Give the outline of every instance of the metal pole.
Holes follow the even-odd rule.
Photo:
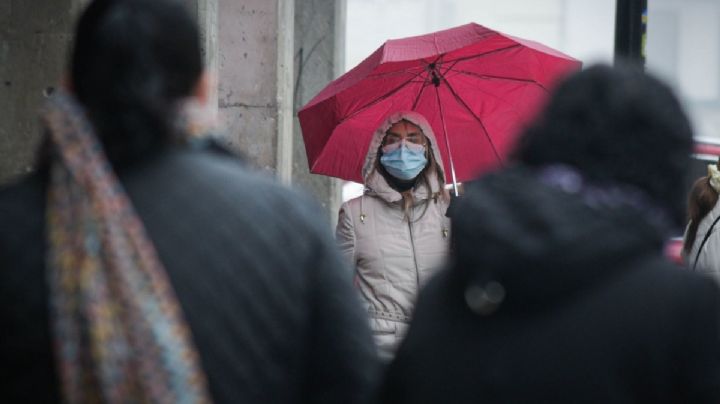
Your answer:
[[[644,68],[645,62],[645,50],[647,18],[647,0],[617,0],[616,5],[615,32],[615,63],[623,61],[638,64]]]

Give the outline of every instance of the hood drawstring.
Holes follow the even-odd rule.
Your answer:
[[[364,194],[362,194],[360,200],[360,213],[359,218],[362,224],[364,224],[367,216],[366,215],[364,212],[363,206]]]

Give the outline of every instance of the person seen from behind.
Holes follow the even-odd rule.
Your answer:
[[[449,220],[445,215],[450,197],[444,187],[445,179],[442,162],[434,134],[427,120],[420,113],[399,111],[391,114],[375,132],[368,150],[363,171],[365,189],[364,194],[343,204],[340,210],[336,236],[341,252],[355,268],[355,283],[362,297],[370,319],[371,329],[382,359],[389,361],[406,331],[419,289],[444,263],[448,252],[450,232]]]
[[[720,289],[715,281],[675,266],[663,256],[664,241],[684,223],[684,185],[694,138],[687,117],[670,88],[637,68],[598,66],[576,73],[559,86],[538,119],[520,139],[511,164],[468,185],[453,217],[453,264],[428,283],[419,299],[408,334],[388,370],[381,395],[384,403],[667,403],[720,403]]]
[[[720,190],[720,173],[717,163],[708,165],[708,174],[696,180],[688,196],[688,225],[685,232],[683,244],[683,255],[688,267],[695,271],[708,274],[720,279],[720,241],[717,223],[720,217],[720,204],[717,203]]]
[[[176,0],[94,0],[79,19],[69,66],[67,91],[51,97],[41,117],[47,133],[37,172],[0,190],[0,320],[5,328],[0,337],[0,389],[3,402],[136,403],[364,403],[373,384],[376,360],[370,332],[335,245],[314,202],[247,169],[229,154],[188,140],[181,112],[187,103],[208,103],[209,83],[203,71],[198,32],[193,19]]]

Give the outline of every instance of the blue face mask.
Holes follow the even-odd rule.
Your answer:
[[[399,147],[395,145],[384,147],[380,162],[390,175],[402,180],[409,180],[413,179],[423,170],[427,163],[427,159],[425,156],[425,148],[423,145],[409,144],[404,141],[402,141]]]

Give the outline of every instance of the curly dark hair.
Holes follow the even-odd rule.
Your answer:
[[[538,166],[557,163],[573,166],[587,179],[596,183],[625,183],[640,189],[669,211],[677,226],[683,222],[685,189],[693,141],[691,125],[680,103],[668,86],[634,66],[611,67],[604,65],[596,65],[573,75],[559,85],[540,116],[520,139],[514,153],[514,159],[531,166]]]

